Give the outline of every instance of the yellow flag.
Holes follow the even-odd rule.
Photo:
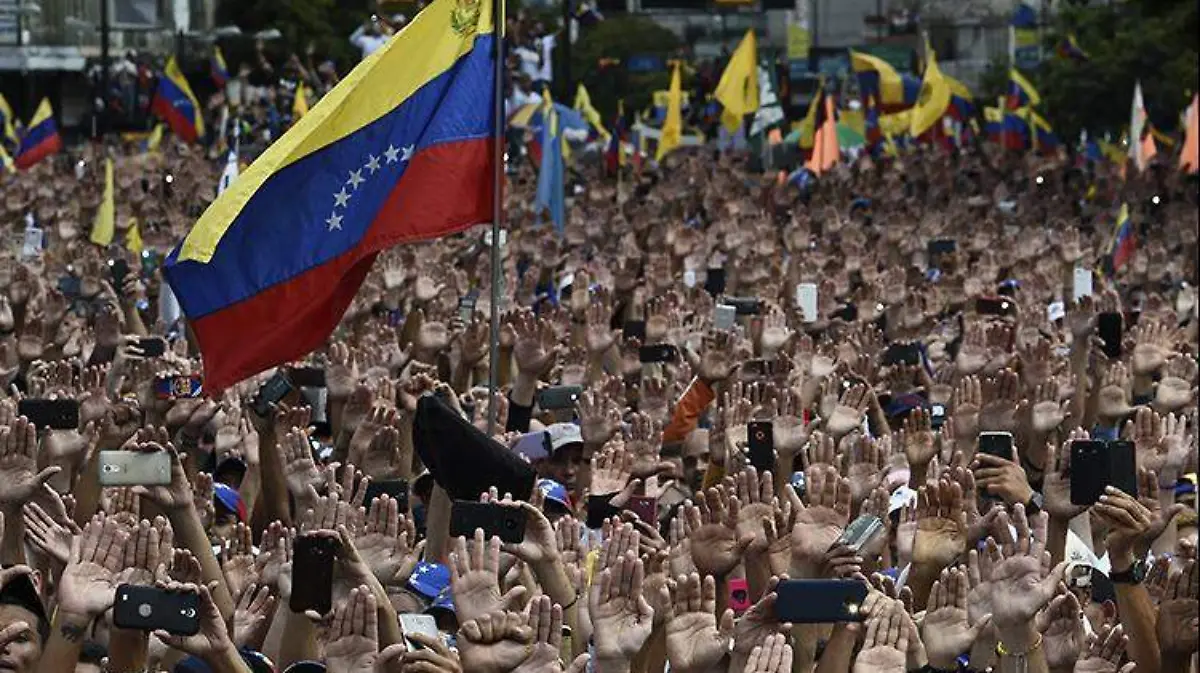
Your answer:
[[[154,152],[158,151],[160,145],[163,137],[164,125],[161,123],[156,124],[147,141],[147,150],[150,152]]]
[[[673,70],[670,84],[666,116],[656,150],[655,160],[660,161],[666,154],[674,149],[680,144],[682,135],[682,90],[680,64],[676,62]]]
[[[1186,114],[1185,139],[1179,162],[1180,169],[1186,173],[1196,173],[1200,166],[1200,138],[1200,118],[1200,97],[1194,95]]]
[[[573,106],[603,138],[607,139],[609,135],[602,122],[602,118],[598,110],[597,111],[590,100],[590,96],[584,84],[580,81],[577,91]]]
[[[925,70],[919,99],[912,111],[910,133],[913,138],[918,137],[938,123],[947,110],[951,100],[951,91],[937,64],[935,53],[926,40],[927,64]]]
[[[720,79],[715,92],[715,97],[723,105],[722,123],[729,132],[735,132],[742,122],[745,115],[756,112],[760,106],[757,71],[757,52],[755,32],[750,28],[732,55],[729,62]]]
[[[126,236],[126,248],[131,252],[140,256],[144,248],[143,242],[141,237],[139,224],[136,218],[131,216],[128,220]]]
[[[293,124],[306,114],[309,110],[309,106],[307,100],[306,87],[302,84],[297,86],[296,92],[294,98],[292,110],[292,114]]]
[[[113,165],[110,157],[105,159],[105,187],[101,202],[94,219],[90,240],[96,244],[106,246],[112,243],[115,225],[115,211]]]

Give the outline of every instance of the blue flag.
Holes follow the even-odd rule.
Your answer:
[[[535,204],[541,209],[549,210],[550,216],[557,232],[563,233],[565,225],[564,189],[564,164],[562,144],[562,138],[560,134],[558,112],[548,104],[544,112],[545,120],[541,134],[541,156]]]

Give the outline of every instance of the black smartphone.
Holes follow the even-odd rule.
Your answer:
[[[930,410],[931,428],[935,430],[940,430],[944,425],[946,418],[946,410],[944,404],[930,404]]]
[[[308,610],[312,610],[322,615],[328,614],[332,608],[332,596],[334,563],[340,547],[340,541],[335,537],[308,534],[299,536],[294,540],[293,559],[293,576],[304,580],[294,583],[289,605],[292,612],[301,613]]]
[[[496,536],[503,542],[520,543],[524,538],[526,523],[526,513],[521,509],[503,506],[493,503],[482,503],[458,500],[452,506],[450,525],[450,536],[455,537],[473,537],[475,529],[482,529],[487,537]]]
[[[326,382],[325,369],[322,367],[297,367],[292,369],[288,372],[287,377],[291,384],[296,387],[319,388],[326,387]]]
[[[1107,449],[1109,456],[1109,485],[1120,490],[1124,493],[1136,498],[1138,494],[1136,456],[1134,442],[1127,440],[1112,440],[1107,443]]]
[[[47,399],[25,398],[18,403],[18,415],[25,417],[39,429],[79,429],[79,402],[71,399]]]
[[[657,510],[658,502],[657,498],[644,496],[632,496],[626,504],[624,508],[638,516],[641,521],[653,526],[657,526],[658,518]]]
[[[773,424],[769,421],[753,421],[748,424],[747,432],[748,436],[748,451],[750,464],[760,472],[775,470],[775,460],[773,436]]]
[[[975,308],[977,313],[981,315],[988,315],[1005,317],[1011,315],[1013,308],[1013,304],[1011,300],[1001,297],[981,297],[976,300]]]
[[[981,432],[978,437],[978,452],[1000,457],[1005,460],[1010,461],[1014,461],[1013,440],[1012,434],[1007,432]]]
[[[863,514],[856,518],[843,532],[834,544],[840,544],[852,550],[857,554],[877,535],[884,531],[884,524],[879,517],[869,514]]]
[[[771,361],[763,359],[752,359],[744,362],[739,370],[744,376],[755,377],[764,377],[772,375]]]
[[[951,254],[956,251],[956,240],[952,239],[933,239],[927,245],[927,251],[932,260],[934,255]]]
[[[393,480],[372,480],[367,486],[364,503],[367,506],[381,495],[386,495],[393,499],[398,501],[398,508],[401,513],[407,512],[409,508],[409,483],[401,478]]]
[[[758,315],[761,311],[761,300],[755,297],[724,297],[723,303],[734,307],[736,315]]]
[[[908,342],[904,343],[894,343],[889,346],[885,352],[884,357],[884,365],[895,365],[899,364],[910,365],[918,365],[921,361],[921,353],[919,344],[915,342]]]
[[[536,398],[537,406],[543,410],[573,409],[581,395],[584,387],[576,385],[561,385],[548,387],[538,391]]]
[[[1114,359],[1121,357],[1123,333],[1123,318],[1121,314],[1116,312],[1103,312],[1097,318],[1097,333],[1103,343],[1102,350],[1107,357]]]
[[[847,304],[834,313],[831,317],[847,322],[855,322],[858,318],[858,312],[855,304]]]
[[[797,624],[815,624],[863,621],[865,617],[860,610],[868,594],[867,583],[851,580],[835,579],[831,580],[787,580],[779,582],[776,588],[778,598],[775,607],[777,622]]]
[[[128,263],[123,259],[108,259],[108,265],[110,268],[114,290],[120,293],[122,289],[125,280],[129,273],[130,269]]]
[[[724,293],[726,286],[726,280],[725,269],[721,268],[708,268],[706,272],[706,278],[704,288],[710,295],[715,296]]]
[[[163,630],[174,635],[189,636],[199,632],[199,615],[200,599],[199,594],[192,592],[170,591],[153,587],[122,584],[116,590],[112,616],[114,625],[120,628],[143,631]]]
[[[628,320],[623,324],[622,331],[622,335],[624,339],[636,338],[644,341],[646,324],[644,320]]]
[[[1070,497],[1072,505],[1089,506],[1097,502],[1108,484],[1109,464],[1106,442],[1101,440],[1075,440],[1070,443],[1070,464],[1069,469]]]
[[[678,351],[674,345],[668,344],[655,344],[653,345],[643,346],[639,348],[639,358],[640,362],[645,364],[652,363],[666,363],[675,362],[678,358]]]
[[[277,403],[293,391],[294,387],[287,375],[280,369],[262,386],[252,404],[252,408],[259,417],[266,417],[270,411],[270,405]]]
[[[144,357],[160,357],[166,353],[166,343],[164,339],[157,337],[147,337],[139,339],[137,346],[143,353]]]

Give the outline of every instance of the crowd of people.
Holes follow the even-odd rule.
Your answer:
[[[1009,153],[985,143],[953,151],[924,146],[888,159],[864,155],[801,187],[747,170],[748,157],[700,148],[678,150],[619,184],[582,157],[565,231],[559,235],[531,210],[536,168],[523,161],[507,175],[505,241],[476,230],[383,253],[324,350],[220,392],[175,383],[204,371],[185,324],[167,311],[158,263],[212,199],[220,168],[199,149],[168,141],[156,152],[113,147],[119,234],[111,247],[92,245],[87,231],[104,189],[99,147],[77,147],[2,182],[9,241],[0,260],[0,670],[12,673],[175,671],[191,673],[606,673],[1197,672],[1200,572],[1197,562],[1198,183],[1159,163],[1143,174],[1102,162]],[[1094,440],[1112,456],[1132,445],[1133,471],[1071,472],[1076,443]],[[140,591],[188,600],[198,630],[176,629],[148,603],[125,618]],[[493,243],[500,246],[498,392],[488,393]],[[160,481],[143,476],[118,487],[101,468],[135,456],[168,465]],[[1117,204],[1128,204],[1136,242],[1123,264],[1111,262]],[[28,417],[46,400],[76,402],[77,424]],[[284,69],[319,90],[338,76],[295,60]],[[541,36],[520,57],[529,81],[554,42]],[[328,577],[312,571],[313,548],[329,549]],[[1094,502],[1080,503],[1082,484],[1103,489]],[[304,603],[325,590],[332,599],[318,610]],[[44,233],[40,246],[27,244],[31,221]],[[125,245],[136,221],[143,250]]]

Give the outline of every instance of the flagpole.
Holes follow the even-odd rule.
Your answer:
[[[498,405],[494,399],[497,394],[499,373],[500,287],[503,276],[500,266],[501,226],[503,211],[504,157],[505,139],[504,98],[504,75],[503,33],[505,26],[505,15],[504,0],[493,0],[492,7],[493,31],[493,59],[494,75],[493,96],[494,136],[493,159],[494,163],[493,186],[493,207],[491,231],[490,263],[491,267],[489,352],[489,377],[488,381],[489,397],[487,427],[489,436],[494,436],[497,429]]]

